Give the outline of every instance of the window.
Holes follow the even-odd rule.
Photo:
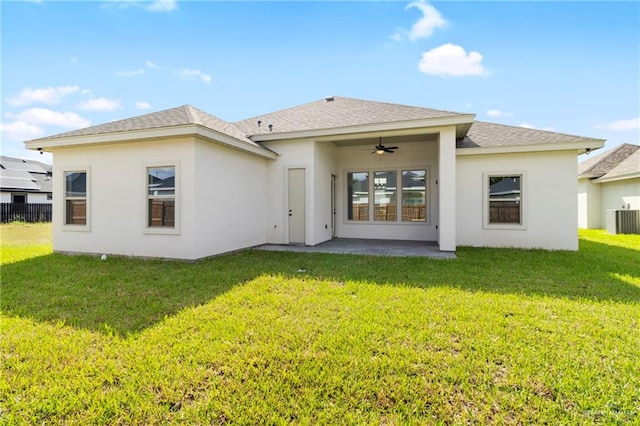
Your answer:
[[[426,222],[426,170],[404,170],[402,173],[402,221],[407,222]]]
[[[163,166],[161,167],[147,167],[147,213],[148,215],[147,226],[151,228],[175,228],[175,199],[176,195],[175,186],[175,166]]]
[[[383,221],[388,222],[397,220],[397,171],[380,171],[374,172],[374,221]]]
[[[410,170],[387,170],[348,172],[347,177],[348,186],[347,191],[347,220],[352,221],[386,223],[403,223],[427,222],[427,169],[412,169]]]
[[[521,196],[522,188],[522,175],[515,174],[513,175],[501,175],[503,176],[490,175],[487,177],[488,189],[488,224],[491,225],[497,224],[522,225],[522,200]]]
[[[68,171],[64,172],[65,184],[65,225],[87,225],[87,171]]]
[[[12,203],[20,204],[24,204],[27,203],[27,194],[11,194],[12,199]]]
[[[369,172],[354,172],[347,175],[348,187],[348,220],[357,221],[369,221]]]

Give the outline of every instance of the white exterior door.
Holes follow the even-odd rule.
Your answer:
[[[305,169],[301,168],[289,169],[288,176],[288,181],[289,191],[288,195],[289,205],[288,215],[289,219],[289,244],[305,244],[305,231],[306,223],[305,218],[306,214],[305,209]]]

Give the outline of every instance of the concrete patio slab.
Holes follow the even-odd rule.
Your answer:
[[[354,254],[380,256],[394,256],[401,257],[405,256],[424,257],[442,259],[456,259],[455,252],[450,252],[440,251],[438,243],[429,241],[414,241],[392,240],[338,238],[337,238],[314,246],[266,244],[254,248],[259,250],[274,251],[321,253]]]

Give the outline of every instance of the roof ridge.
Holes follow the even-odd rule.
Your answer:
[[[203,124],[199,113],[201,111],[189,104],[186,104],[182,106],[182,107],[184,111],[187,118],[187,121],[190,123],[201,125]]]

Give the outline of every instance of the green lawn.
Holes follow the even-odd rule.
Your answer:
[[[290,424],[432,424],[436,423],[547,424],[637,423],[640,416],[640,236],[610,236],[601,231],[582,232],[579,253],[532,250],[460,248],[456,260],[246,251],[192,263],[110,257],[105,262],[95,257],[52,255],[49,249],[32,252],[33,241],[23,236],[15,242],[2,224],[2,279],[0,424]],[[28,234],[51,234],[47,225],[33,225]],[[5,257],[5,246],[14,248],[17,255]]]

